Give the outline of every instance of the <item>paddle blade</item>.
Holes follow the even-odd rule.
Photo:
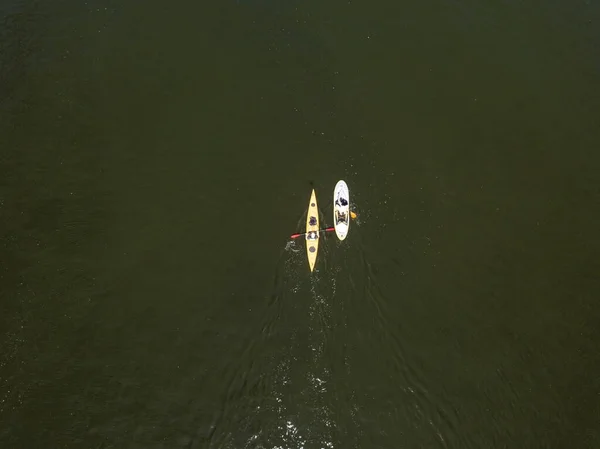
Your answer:
[[[305,234],[301,233],[299,234],[294,234],[290,236],[290,238],[294,239],[299,237]]]
[[[353,212],[350,212],[350,215],[352,219],[356,219],[357,218],[357,214]]]

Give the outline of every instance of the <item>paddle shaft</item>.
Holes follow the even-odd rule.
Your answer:
[[[291,235],[290,238],[294,239],[307,234],[306,232],[304,233],[300,233]],[[317,232],[330,232],[335,230],[335,228],[333,227],[329,227],[331,228],[322,229]],[[312,232],[314,231],[309,231]]]

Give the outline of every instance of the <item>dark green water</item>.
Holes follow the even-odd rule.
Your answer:
[[[0,8],[0,448],[232,448],[280,449],[345,448],[600,448],[600,187],[600,7],[591,1],[519,2],[280,2],[261,0],[207,2],[28,1],[8,0]],[[330,234],[321,240],[315,273],[310,274],[303,241],[289,241],[288,235],[302,231],[312,183],[317,193],[324,226],[330,226],[333,187],[340,178],[347,181],[358,217],[343,243]]]

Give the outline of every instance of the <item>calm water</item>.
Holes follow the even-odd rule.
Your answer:
[[[600,448],[600,237],[600,5],[592,1],[518,2],[341,2],[244,0],[215,2],[3,1],[0,13],[0,448],[183,448],[264,449],[361,448]],[[356,218],[344,243],[329,234],[322,238],[315,273],[309,272],[304,243],[287,237],[303,230],[312,184],[317,192],[323,226],[331,226],[332,189],[339,178],[347,181]]]

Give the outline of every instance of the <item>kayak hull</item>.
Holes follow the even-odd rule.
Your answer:
[[[350,221],[350,205],[349,190],[347,185],[344,180],[339,180],[334,188],[333,199],[334,206],[333,209],[333,219],[336,235],[341,242],[348,236]]]
[[[306,222],[306,244],[307,256],[311,272],[314,270],[319,246],[319,222],[317,202],[315,190],[313,189],[310,198]]]

